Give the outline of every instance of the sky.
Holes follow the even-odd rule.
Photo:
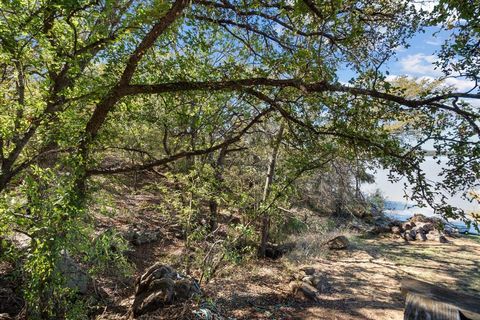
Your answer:
[[[410,46],[407,48],[401,47],[397,49],[396,58],[387,63],[385,68],[390,74],[388,77],[392,78],[403,75],[419,78],[435,79],[442,76],[441,71],[436,69],[434,64],[437,58],[435,53],[440,49],[442,44],[450,34],[444,31],[439,31],[439,27],[429,27],[425,33],[420,33],[413,37],[409,42]],[[371,185],[366,185],[362,188],[367,192],[373,192],[376,188],[380,189],[387,200],[406,202],[413,205],[405,199],[405,192],[403,182],[395,183],[389,182],[387,178],[388,171],[384,170],[380,170],[375,173],[376,183]],[[425,171],[428,178],[434,181],[438,179],[438,174],[441,168],[433,159],[429,158],[421,165]],[[463,199],[459,195],[450,199],[451,204],[459,207],[467,211],[480,211],[480,205],[477,203],[471,203]],[[466,79],[447,78],[444,83],[455,87],[460,91],[467,91],[473,87],[474,83]]]
[[[411,39],[409,48],[398,47],[396,59],[387,64],[387,69],[390,74],[390,78],[400,75],[405,75],[415,77],[431,79],[437,78],[442,76],[441,70],[436,69],[434,64],[437,60],[436,52],[440,50],[441,46],[449,36],[448,32],[442,31],[437,27],[431,27],[426,29],[426,33],[419,33]],[[472,81],[458,78],[448,78],[444,80],[446,84],[454,86],[460,91],[467,91],[475,85]]]

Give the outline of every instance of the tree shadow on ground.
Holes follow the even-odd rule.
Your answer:
[[[392,242],[387,244],[377,245],[373,243],[368,243],[362,247],[372,257],[371,262],[390,268],[394,269],[401,275],[407,275],[459,290],[467,293],[480,294],[480,281],[478,281],[478,275],[480,271],[480,259],[474,259],[480,256],[480,246],[473,244],[467,244],[461,243],[457,245],[456,242],[461,242],[461,239],[454,239],[450,243],[446,244],[433,243],[429,242],[425,243],[420,242],[415,244],[399,242]]]

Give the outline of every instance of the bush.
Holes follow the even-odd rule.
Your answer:
[[[23,233],[31,238],[30,244],[26,250],[12,247],[3,255],[2,259],[22,261],[17,267],[20,272],[23,285],[22,289],[26,304],[29,319],[86,319],[85,302],[78,298],[76,290],[69,287],[61,269],[61,262],[65,255],[82,258],[85,263],[92,263],[95,271],[108,267],[112,262],[121,264],[119,270],[128,270],[122,256],[122,252],[126,247],[115,235],[107,233],[92,241],[90,237],[92,231],[84,203],[77,190],[75,175],[68,172],[62,172],[35,167],[25,177],[22,183],[15,189],[3,194],[0,203],[0,229],[4,234]]]

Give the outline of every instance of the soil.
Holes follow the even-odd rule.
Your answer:
[[[210,282],[201,284],[204,295],[202,301],[208,303],[208,309],[227,319],[402,319],[405,300],[400,291],[400,281],[407,276],[475,295],[480,296],[480,237],[448,238],[449,243],[442,244],[434,240],[407,242],[392,235],[364,238],[359,234],[347,234],[350,244],[347,250],[328,251],[316,258],[310,258],[300,262],[292,260],[288,255],[276,260],[263,260],[253,259],[236,264],[230,263],[219,269],[215,276]],[[169,264],[186,274],[200,280],[200,274],[194,267],[190,270],[183,268],[192,255],[192,250],[185,249],[185,241],[173,217],[160,217],[154,206],[159,202],[158,196],[145,194],[126,196],[122,191],[121,198],[123,211],[115,215],[98,217],[97,227],[99,231],[114,228],[121,231],[133,225],[161,230],[159,241],[134,247],[128,256],[134,268],[132,277],[122,277],[113,271],[96,279],[91,294],[100,301],[100,307],[91,311],[96,319],[127,319],[133,301],[134,279],[155,262]],[[322,289],[317,301],[308,301],[293,295],[289,284],[306,267],[314,268],[322,278]],[[189,301],[182,305],[172,307],[152,315],[148,319],[179,319],[178,314],[187,319],[193,318],[192,310],[200,307],[200,301]]]
[[[433,240],[407,242],[393,235],[364,238],[358,234],[348,234],[350,245],[348,250],[328,251],[319,258],[313,258],[300,262],[293,261],[288,255],[276,260],[252,260],[238,264],[229,264],[219,270],[211,282],[201,284],[204,295],[203,301],[208,301],[208,308],[227,319],[402,319],[405,300],[400,291],[400,281],[406,277],[410,277],[480,296],[480,244],[479,237],[448,238],[449,243],[443,244]],[[155,262],[167,263],[177,268],[189,259],[190,255],[172,217],[160,218],[153,208],[159,201],[157,195],[143,194],[123,196],[117,206],[125,208],[124,213],[111,218],[103,218],[102,224],[124,230],[130,225],[145,225],[162,230],[163,236],[156,242],[135,247],[129,256],[135,267],[135,278]],[[112,276],[98,281],[98,288],[108,305],[96,318],[101,319],[122,319],[127,317],[129,308],[133,301],[133,286],[131,280],[123,282]],[[313,267],[321,274],[325,282],[318,301],[314,302],[300,299],[293,295],[289,284],[303,267]],[[187,318],[192,316],[191,307],[199,307],[197,302],[190,302],[174,308],[177,315],[182,314]],[[174,319],[170,309],[152,315],[149,319]],[[180,271],[197,279],[201,276],[196,269]],[[225,217],[224,222],[231,221]]]
[[[354,243],[354,247],[346,251],[331,252],[326,258],[315,259],[304,265],[293,265],[287,261],[270,261],[242,266],[229,271],[223,276],[209,284],[209,291],[215,298],[224,313],[238,319],[403,319],[404,298],[400,291],[400,281],[407,276],[428,281],[442,286],[480,296],[480,283],[477,276],[480,270],[480,244],[466,238],[451,239],[450,244],[441,244],[433,241],[405,243],[403,240],[386,237],[373,239],[364,240]],[[320,271],[329,287],[318,302],[301,302],[292,297],[287,284],[293,273],[305,266],[312,267]]]
[[[310,259],[301,263],[291,261],[287,256],[277,260],[255,260],[237,265],[230,265],[219,271],[215,278],[208,283],[201,284],[207,301],[211,301],[210,309],[228,319],[403,319],[404,298],[400,290],[400,281],[407,277],[411,277],[472,294],[480,296],[480,281],[477,276],[480,272],[480,243],[468,238],[449,238],[449,244],[441,244],[437,241],[409,242],[389,236],[366,239],[354,235],[350,237],[351,244],[348,250],[332,251],[322,258]],[[137,274],[141,273],[148,264],[157,261],[176,261],[185,254],[181,239],[165,239],[160,242],[143,246],[137,250],[133,256],[137,266]],[[303,300],[293,295],[289,284],[304,267],[315,268],[325,281],[319,300],[315,302]],[[131,286],[126,285],[123,290],[110,290],[111,305],[99,319],[117,319],[124,318],[132,301]],[[152,316],[151,319],[169,319],[159,316]]]

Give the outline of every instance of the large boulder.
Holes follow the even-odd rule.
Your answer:
[[[434,225],[430,222],[417,222],[416,225],[415,229],[418,231],[421,229],[426,234],[434,230],[435,229]]]
[[[415,230],[412,229],[410,230],[405,231],[405,240],[410,241],[415,241],[416,239],[417,234]]]
[[[187,300],[196,295],[201,295],[199,284],[194,280],[178,273],[169,266],[158,263],[151,267],[142,275],[137,279],[135,287],[135,297],[131,309],[133,316],[137,317],[164,307],[175,303]]]
[[[413,229],[416,225],[415,222],[406,222],[402,224],[402,228],[405,230],[409,230]]]
[[[385,216],[376,216],[373,221],[373,225],[369,231],[368,233],[373,234],[371,235],[376,235],[390,232],[392,227],[400,225],[400,223],[396,220],[389,218]]]
[[[416,214],[413,215],[413,216],[409,218],[409,222],[420,223],[418,222],[427,223],[433,224],[431,225],[435,227],[439,227],[443,228],[444,223],[441,218],[435,217],[428,217],[422,214],[418,213]]]
[[[89,284],[91,280],[89,276],[79,264],[65,251],[63,251],[57,266],[59,272],[64,278],[66,282],[67,287],[81,294],[87,294]]]
[[[331,250],[340,250],[347,249],[349,245],[349,241],[345,236],[341,235],[342,236],[338,236],[326,242],[328,248]]]
[[[160,229],[145,229],[134,227],[130,228],[125,232],[123,234],[124,239],[128,241],[137,246],[150,243],[155,242],[160,239],[161,233]]]

